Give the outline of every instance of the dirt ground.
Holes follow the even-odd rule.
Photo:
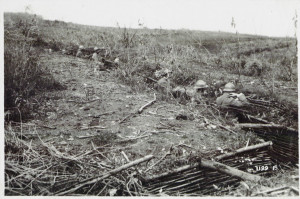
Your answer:
[[[155,155],[156,159],[160,158],[168,151],[171,146],[175,147],[178,162],[172,163],[174,167],[188,162],[189,155],[196,153],[209,157],[239,148],[244,147],[249,139],[251,144],[257,143],[257,137],[251,133],[238,129],[238,134],[227,131],[201,117],[194,117],[195,113],[200,113],[205,110],[205,106],[200,104],[196,106],[189,104],[185,105],[158,100],[152,105],[148,107],[140,114],[136,114],[121,122],[125,118],[153,99],[155,90],[142,93],[136,93],[128,86],[122,84],[115,79],[111,71],[94,71],[93,62],[71,56],[62,55],[57,53],[43,55],[42,64],[46,64],[56,79],[66,86],[66,90],[58,91],[51,91],[42,94],[44,101],[39,101],[43,105],[34,111],[36,119],[29,122],[37,125],[37,131],[44,142],[61,145],[60,150],[65,152],[77,145],[80,148],[91,148],[93,143],[97,148],[113,142],[120,150],[124,150],[127,156],[131,160],[151,154]],[[181,120],[175,117],[183,113],[192,116],[186,120]],[[32,131],[31,126],[23,125],[23,133]],[[162,172],[166,167],[154,168],[152,172]],[[93,92],[87,96],[87,89],[91,85]]]

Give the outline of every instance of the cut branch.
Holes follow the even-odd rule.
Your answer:
[[[154,92],[154,99],[143,106],[138,110],[138,113],[141,114],[144,109],[149,106],[155,103],[156,101],[156,96]]]

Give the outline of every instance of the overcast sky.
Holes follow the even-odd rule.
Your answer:
[[[231,26],[232,17],[235,19],[236,29],[241,33],[255,34],[273,36],[294,36],[295,31],[293,19],[297,8],[299,15],[300,0],[1,0],[4,5],[4,12],[24,12],[26,7],[30,8],[30,12],[43,16],[44,19],[55,19],[83,24],[102,26],[111,26],[115,27],[118,23],[122,28],[124,26],[133,28],[138,27],[138,20],[149,28],[181,29],[181,28],[201,30],[220,31],[234,32],[235,31]]]

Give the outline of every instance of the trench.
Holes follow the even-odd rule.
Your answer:
[[[272,145],[244,153],[240,153],[234,156],[218,160],[218,162],[251,174],[262,176],[267,178],[272,176],[283,170],[288,170],[298,167],[299,160],[298,147],[298,131],[290,131],[286,129],[281,129],[263,128],[261,129],[248,129],[255,133],[259,137],[265,141],[271,141]],[[148,192],[154,194],[158,194],[162,192],[168,195],[178,196],[182,195],[197,196],[220,196],[228,193],[238,187],[240,184],[241,179],[225,174],[219,172],[215,170],[204,168],[195,167],[195,168],[188,169],[178,173],[173,173],[169,175],[146,182],[145,186]],[[246,116],[243,121],[247,122]]]

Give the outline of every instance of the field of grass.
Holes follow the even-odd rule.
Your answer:
[[[88,26],[77,24],[45,20],[40,17],[22,13],[5,13],[4,18],[5,86],[5,143],[7,178],[6,190],[8,195],[55,195],[56,191],[77,181],[89,178],[126,163],[120,151],[125,151],[130,160],[140,158],[151,152],[155,157],[150,163],[161,161],[161,165],[154,166],[150,174],[156,174],[185,164],[194,153],[201,154],[201,157],[210,158],[217,154],[220,147],[230,151],[249,145],[260,143],[259,139],[254,133],[236,129],[235,120],[219,112],[214,105],[218,90],[214,83],[218,81],[236,83],[238,91],[265,102],[269,102],[282,109],[250,110],[257,114],[285,126],[298,128],[297,57],[296,38],[275,38],[260,36],[205,31],[150,29],[143,27],[139,29]],[[193,85],[200,78],[209,84],[208,96],[196,105],[185,98],[176,98],[167,90],[159,89],[155,72],[162,69],[172,70],[167,80],[170,87]],[[119,191],[127,188],[125,195],[143,195],[136,178],[135,174],[126,171],[121,175],[79,191],[85,194],[109,195],[117,186]],[[86,49],[100,48],[106,51],[100,56],[109,61],[120,60],[119,66],[109,71],[96,71],[90,57],[74,57],[80,44]],[[139,116],[134,115],[132,111],[153,99],[153,93],[156,93],[156,104]],[[263,186],[276,187],[268,180],[260,187],[250,184],[261,192]],[[250,194],[240,187],[240,191],[231,192],[237,196]],[[290,184],[286,177],[278,175],[275,179]],[[167,128],[174,133],[157,134],[157,132]],[[92,97],[99,96],[90,101],[87,89],[92,88]],[[174,119],[179,115],[189,115],[187,120]],[[166,153],[168,148],[173,150],[168,160]],[[64,163],[60,164],[61,154],[65,155]],[[54,172],[60,172],[56,184]],[[29,139],[33,134],[39,134],[39,138]],[[31,169],[38,171],[40,175],[34,176]],[[181,144],[185,144],[191,148],[183,149]],[[79,140],[84,136],[89,138],[85,141]],[[50,183],[41,184],[44,178]],[[98,160],[100,170],[95,169]],[[37,130],[37,128],[48,128],[44,131]],[[229,132],[238,130],[238,135]],[[69,183],[64,184],[66,179],[70,179]],[[27,187],[26,183],[31,185],[31,190]],[[37,125],[31,128],[31,123]],[[99,126],[104,128],[95,130]]]

